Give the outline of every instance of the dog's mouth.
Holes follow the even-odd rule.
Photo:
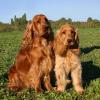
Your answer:
[[[69,46],[73,46],[74,44],[74,42],[72,42],[68,43]]]
[[[66,48],[67,49],[73,46],[74,45],[74,41],[70,42],[68,42],[65,44]]]
[[[73,39],[68,39],[67,42],[68,47],[69,46],[73,46],[74,44],[74,43]]]

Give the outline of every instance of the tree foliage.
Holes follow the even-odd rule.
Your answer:
[[[16,26],[14,27],[20,30],[24,30],[22,29],[26,27],[25,26],[27,23],[27,19],[26,14],[23,14],[22,17],[18,18],[17,18],[15,14],[14,18],[11,18],[11,25],[14,26]]]
[[[92,17],[88,17],[86,21],[82,22],[83,21],[72,21],[72,19],[70,18],[62,18],[58,20],[54,21],[53,20],[49,20],[50,24],[51,22],[51,27],[56,30],[62,26],[63,25],[67,23],[71,24],[78,28],[89,28],[96,27],[94,28],[99,27],[100,27],[100,20],[94,19]],[[11,19],[11,23],[9,24],[5,24],[1,22],[0,23],[0,31],[5,31],[20,30],[25,30],[25,27],[28,21],[27,18],[26,14],[24,13],[21,17],[17,18],[16,15],[12,18]]]

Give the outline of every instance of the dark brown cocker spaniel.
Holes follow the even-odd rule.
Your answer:
[[[41,87],[41,83],[44,83],[44,87],[48,90],[52,90],[52,87],[50,81],[50,74],[53,68],[53,57],[52,46],[53,34],[49,23],[48,20],[45,15],[39,14],[41,15],[37,15],[33,18],[32,22],[28,23],[22,42],[21,47],[18,54],[17,55],[15,62],[15,63],[10,69],[8,74],[9,84],[8,82],[8,87],[13,90],[21,89],[26,87],[29,88],[33,88],[38,92],[43,91],[43,89]]]

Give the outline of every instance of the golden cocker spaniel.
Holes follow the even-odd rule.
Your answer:
[[[66,86],[69,82],[71,80],[66,80],[66,77],[67,79],[69,73],[71,72],[72,81],[75,89],[77,93],[83,93],[84,91],[82,85],[82,76],[81,78],[82,70],[81,63],[79,57],[79,50],[80,52],[79,45],[79,38],[77,32],[76,32],[74,27],[68,24],[64,25],[59,29],[59,30],[56,35],[55,40],[54,38],[54,43],[55,59],[55,71],[57,83],[57,91],[63,92],[65,90]]]

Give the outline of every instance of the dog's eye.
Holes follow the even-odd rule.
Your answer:
[[[64,31],[61,33],[65,34],[67,32]]]
[[[76,32],[72,31],[70,32],[73,34]]]
[[[71,31],[71,35],[74,36],[75,35],[75,31]]]
[[[37,23],[40,23],[40,20],[38,20]]]

